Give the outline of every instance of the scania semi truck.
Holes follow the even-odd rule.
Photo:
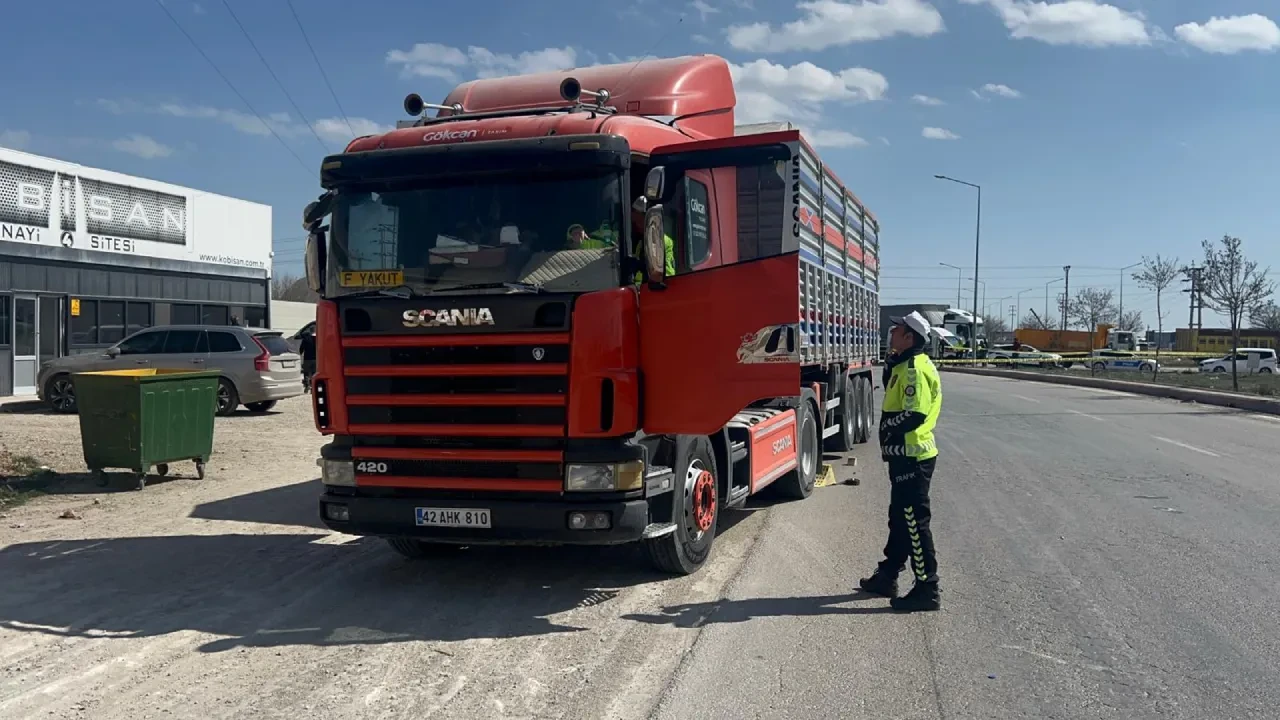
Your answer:
[[[323,194],[304,211],[307,275],[317,293],[317,365],[312,394],[316,427],[332,440],[322,447],[320,515],[328,527],[347,534],[384,537],[396,551],[413,558],[476,544],[643,544],[656,567],[675,574],[690,574],[708,560],[722,512],[769,488],[797,500],[812,494],[824,447],[844,451],[868,440],[872,425],[873,364],[878,360],[878,223],[790,124],[734,127],[735,95],[728,64],[717,56],[695,56],[465,82],[436,105],[411,94],[404,103],[411,118],[392,131],[356,139],[321,164]]]

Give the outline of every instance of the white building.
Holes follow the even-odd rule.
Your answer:
[[[0,396],[34,394],[36,373],[42,362],[63,355],[103,348],[144,327],[167,324],[242,324],[263,327],[270,326],[271,210],[270,206],[0,148]]]

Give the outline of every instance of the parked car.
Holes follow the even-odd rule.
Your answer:
[[[1214,358],[1201,361],[1199,368],[1199,372],[1230,372],[1234,363],[1237,373],[1247,373],[1254,372],[1267,374],[1277,372],[1277,353],[1275,349],[1267,348],[1239,348],[1237,352],[1233,355],[1229,353],[1221,358]]]
[[[1042,352],[1027,344],[997,344],[991,346],[986,352],[986,359],[1008,360],[1010,365],[1035,365],[1046,368],[1053,367],[1062,363],[1062,356],[1056,353]]]
[[[1135,371],[1141,374],[1148,374],[1152,376],[1159,372],[1159,365],[1152,359],[1142,357],[1133,352],[1116,350],[1094,350],[1088,361],[1091,369],[1094,374],[1106,371]]]
[[[243,403],[251,412],[267,412],[280,400],[303,394],[301,359],[290,347],[279,331],[229,326],[194,326],[177,325],[147,328],[102,351],[63,357],[45,363],[38,374],[38,396],[57,412],[75,412],[76,404],[72,374],[81,372],[141,368],[178,368],[194,370],[217,370],[221,373],[217,393],[217,415],[230,415]]]

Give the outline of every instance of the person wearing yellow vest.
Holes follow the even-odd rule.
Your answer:
[[[884,373],[884,397],[879,431],[882,459],[887,462],[891,486],[888,541],[884,549],[885,558],[870,577],[861,579],[860,586],[866,592],[891,598],[892,609],[908,612],[937,610],[941,606],[934,541],[931,529],[930,486],[938,452],[933,432],[942,406],[941,382],[937,369],[924,352],[930,329],[928,321],[916,311],[903,317],[891,319],[890,350]],[[897,597],[897,576],[908,563],[915,579],[913,589],[902,597]]]

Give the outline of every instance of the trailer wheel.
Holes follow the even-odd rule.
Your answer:
[[[856,394],[860,421],[859,431],[854,441],[858,444],[864,444],[869,441],[875,424],[874,415],[874,390],[869,378],[858,377],[857,382],[857,390]]]
[[[777,482],[778,491],[787,498],[798,499],[807,498],[813,491],[821,458],[818,426],[811,393],[805,392],[797,410],[797,466],[794,470],[780,478]]]
[[[858,378],[846,376],[841,384],[842,388],[839,408],[835,414],[837,423],[840,429],[838,433],[825,441],[826,449],[835,452],[847,452],[852,450],[857,441],[860,426],[865,420],[861,409],[860,396],[861,385]]]
[[[644,546],[651,563],[660,571],[676,575],[688,575],[698,570],[710,555],[717,529],[721,502],[716,466],[710,441],[704,437],[696,437],[683,442],[678,438],[677,478],[683,477],[683,487],[677,487],[672,496],[672,520],[675,530],[659,537],[644,540]]]

